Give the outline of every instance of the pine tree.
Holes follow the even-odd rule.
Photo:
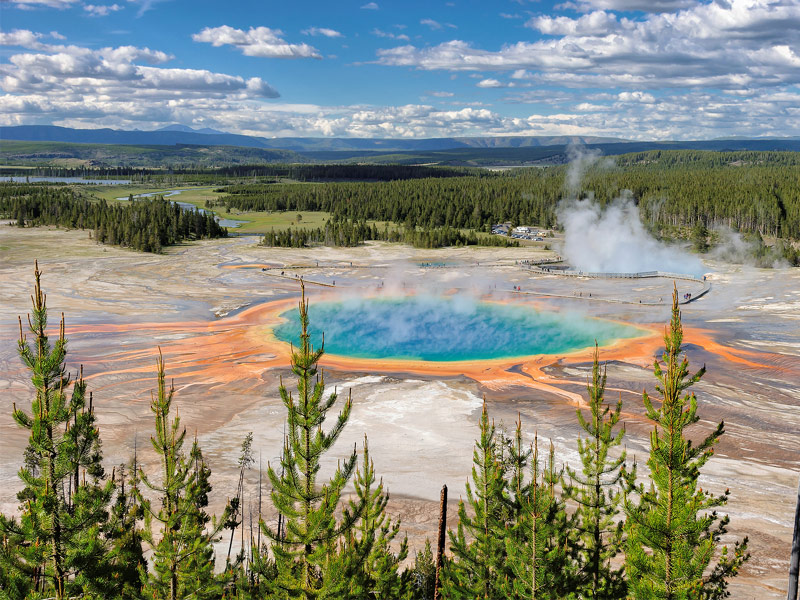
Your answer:
[[[145,525],[141,535],[153,550],[153,569],[144,591],[148,597],[176,600],[191,593],[193,598],[215,597],[221,595],[220,583],[214,576],[213,543],[221,530],[228,513],[207,532],[207,526],[211,520],[205,511],[210,490],[210,470],[204,461],[196,439],[187,457],[183,450],[186,431],[181,425],[179,415],[170,421],[170,413],[175,387],[166,388],[164,362],[159,348],[157,363],[158,390],[151,400],[151,409],[155,417],[155,435],[151,437],[152,444],[161,461],[162,474],[160,483],[153,482],[141,468],[138,477],[146,487],[160,495],[160,508],[156,511],[150,501],[138,490],[137,499],[143,509]],[[160,523],[160,539],[156,540],[155,523]]]
[[[414,565],[412,573],[413,582],[412,597],[415,600],[433,600],[435,588],[436,571],[436,567],[432,550],[430,540],[426,539],[425,545],[422,551],[416,553]]]
[[[535,437],[531,450],[530,471],[530,480],[527,484],[521,478],[517,480],[517,501],[520,507],[518,516],[511,530],[505,537],[508,568],[510,572],[505,584],[503,597],[518,599],[562,599],[574,590],[574,565],[572,531],[574,525],[566,513],[564,503],[559,497],[555,488],[562,480],[562,473],[555,468],[555,451],[551,442],[548,461],[542,466],[539,458],[538,437]]]
[[[676,289],[673,293],[672,319],[664,337],[665,349],[661,362],[655,360],[654,369],[658,382],[656,389],[662,397],[660,407],[656,408],[646,392],[642,395],[647,417],[654,422],[648,466],[650,470],[651,487],[646,491],[643,485],[638,488],[639,504],[627,498],[625,506],[627,517],[626,565],[630,594],[638,600],[660,599],[671,600],[717,599],[727,597],[727,579],[736,575],[740,567],[749,557],[747,553],[747,539],[734,545],[732,551],[726,546],[719,549],[719,539],[726,532],[729,519],[727,515],[720,517],[714,509],[727,503],[729,491],[714,495],[697,487],[700,470],[713,455],[713,447],[724,431],[724,423],[719,423],[716,429],[696,444],[686,438],[686,429],[698,422],[696,396],[685,391],[700,379],[706,371],[704,367],[692,376],[688,371],[688,359],[680,357],[683,335]],[[719,557],[714,565],[714,555],[719,551]]]
[[[591,416],[587,421],[580,409],[576,410],[580,426],[588,437],[578,440],[578,449],[582,465],[581,472],[566,468],[571,481],[565,489],[565,496],[577,503],[576,524],[579,534],[579,560],[583,567],[577,588],[583,599],[616,599],[625,597],[627,588],[624,576],[624,567],[614,568],[611,561],[622,551],[623,535],[623,522],[614,520],[620,511],[623,495],[617,490],[620,483],[625,484],[627,480],[623,479],[626,454],[623,450],[617,458],[609,457],[609,450],[621,444],[625,432],[623,428],[614,434],[614,427],[619,423],[622,404],[620,399],[613,410],[603,403],[607,377],[605,368],[601,371],[599,363],[599,349],[595,347],[591,381],[587,386]]]
[[[467,502],[470,508],[469,514],[464,500],[459,502],[457,531],[448,531],[453,558],[448,562],[443,583],[443,596],[452,600],[461,599],[494,598],[500,595],[505,576],[505,550],[504,541],[506,526],[507,503],[503,461],[500,455],[494,424],[490,423],[484,402],[480,423],[480,438],[477,442],[473,454],[472,483],[466,482]]]
[[[389,497],[381,480],[377,485],[373,462],[370,458],[367,438],[365,434],[362,462],[354,478],[355,498],[350,500],[346,511],[351,514],[361,509],[361,516],[354,527],[345,538],[338,558],[343,567],[331,579],[329,588],[336,598],[398,600],[407,597],[411,588],[410,573],[400,573],[400,565],[407,558],[408,552],[407,538],[401,539],[397,554],[392,549],[392,543],[399,534],[400,522],[391,520],[385,513]],[[341,581],[333,581],[334,577],[339,575],[343,576]],[[337,584],[342,589],[336,590]]]
[[[292,372],[297,376],[297,397],[290,393],[281,381],[280,394],[287,411],[287,434],[282,455],[280,473],[269,465],[268,474],[273,489],[271,495],[272,501],[282,518],[282,530],[273,530],[262,521],[261,530],[270,539],[278,575],[276,585],[287,596],[308,599],[326,596],[324,571],[334,555],[341,536],[349,534],[364,507],[356,507],[346,512],[339,523],[335,516],[343,489],[353,474],[357,459],[356,449],[345,461],[339,463],[331,479],[320,487],[318,477],[322,456],[333,447],[349,418],[352,402],[349,396],[332,429],[327,432],[322,429],[328,413],[337,402],[336,391],[325,398],[324,374],[318,372],[317,365],[324,352],[324,345],[315,350],[310,343],[308,305],[301,282],[302,297],[299,306],[301,329],[299,349],[292,352],[291,363]]]
[[[137,524],[142,517],[142,509],[137,500],[138,482],[138,467],[136,452],[129,470],[124,464],[119,467],[116,477],[119,482],[106,533],[110,546],[108,557],[110,568],[110,588],[114,591],[109,595],[115,598],[126,599],[138,598],[145,580],[143,575],[147,565],[142,548],[142,533]],[[126,485],[131,487],[126,490]]]
[[[0,515],[0,535],[2,542],[0,569],[7,580],[2,583],[22,597],[29,593],[52,595],[59,599],[82,593],[100,593],[104,592],[107,573],[106,548],[102,533],[108,518],[108,507],[114,487],[113,481],[105,481],[99,435],[92,404],[85,401],[86,386],[81,371],[76,381],[72,380],[65,367],[67,347],[63,314],[56,342],[51,345],[47,333],[46,297],[41,288],[41,273],[36,262],[32,314],[27,318],[34,343],[29,345],[20,321],[19,355],[29,371],[36,391],[30,414],[14,405],[13,418],[20,426],[30,431],[29,443],[25,453],[25,464],[18,473],[25,486],[18,494],[21,516],[19,521]],[[72,393],[68,399],[67,390],[72,386]]]

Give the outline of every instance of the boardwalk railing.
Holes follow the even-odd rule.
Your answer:
[[[650,278],[662,278],[677,279],[703,282],[704,278],[686,274],[657,271],[633,272],[624,273],[606,272],[587,272],[571,270],[550,268],[545,266],[541,267],[533,265],[523,265],[532,270],[543,273],[571,277],[601,278],[608,279],[622,278],[627,279]]]

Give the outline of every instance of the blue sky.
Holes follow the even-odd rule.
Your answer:
[[[591,135],[643,139],[703,139],[728,136],[800,136],[800,0],[568,0],[556,3],[520,0],[420,2],[358,1],[353,2],[174,0],[2,0],[0,7],[0,125],[49,124],[83,128],[155,129],[173,123],[262,136],[422,137],[493,135]]]

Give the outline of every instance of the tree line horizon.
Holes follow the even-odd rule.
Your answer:
[[[495,172],[473,168],[396,165],[244,165],[213,170],[190,170],[147,174],[155,183],[215,185],[224,196],[206,203],[206,208],[249,212],[322,212],[328,215],[326,226],[314,229],[299,226],[265,233],[264,244],[294,248],[317,244],[354,246],[368,240],[401,241],[419,247],[441,247],[449,245],[503,245],[509,242],[488,234],[495,222],[557,228],[556,207],[564,197],[591,198],[603,207],[629,191],[644,224],[657,239],[692,241],[696,251],[703,252],[715,241],[712,229],[722,226],[754,238],[756,258],[765,265],[781,259],[800,266],[800,152],[720,152],[685,150],[656,151],[617,155],[613,168],[601,163],[586,170],[578,190],[566,191],[568,165]],[[65,186],[39,184],[30,189],[17,182],[15,189],[0,183],[0,213],[26,226],[48,225],[94,229],[98,239],[98,219],[89,218],[92,211],[81,194]],[[139,244],[126,235],[100,236],[106,242],[155,252],[177,241],[225,235],[209,225],[177,238],[161,234],[169,227],[161,226],[156,237],[149,230],[141,235],[151,241]],[[161,213],[157,200],[139,202],[141,209]],[[762,237],[775,238],[775,245],[765,249]],[[160,217],[148,220],[159,224]]]

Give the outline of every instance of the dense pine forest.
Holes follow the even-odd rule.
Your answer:
[[[459,506],[456,529],[412,559],[399,522],[387,513],[388,492],[369,456],[369,439],[338,463],[329,479],[320,476],[320,467],[334,462],[329,454],[349,420],[353,399],[327,395],[325,380],[318,366],[325,349],[310,346],[308,307],[304,297],[299,304],[301,335],[291,357],[292,385],[284,378],[278,391],[285,407],[285,441],[279,463],[268,467],[264,495],[279,515],[276,523],[255,515],[255,531],[245,518],[243,488],[254,458],[252,434],[242,440],[238,484],[234,490],[214,490],[212,472],[197,441],[186,440],[186,426],[171,406],[176,390],[167,383],[167,366],[159,351],[154,374],[152,448],[161,466],[147,475],[134,452],[129,464],[110,470],[104,462],[95,406],[81,368],[74,379],[67,374],[67,347],[63,318],[56,338],[48,338],[48,311],[37,264],[27,335],[20,324],[19,354],[31,378],[31,402],[14,406],[13,419],[31,435],[20,461],[19,513],[0,516],[0,597],[12,599],[289,599],[565,599],[720,599],[726,597],[728,583],[748,558],[747,540],[721,545],[729,520],[714,510],[726,504],[729,492],[717,495],[698,487],[698,477],[725,428],[701,425],[696,396],[689,389],[704,375],[704,368],[692,374],[682,350],[682,328],[676,290],[663,355],[654,363],[656,398],[643,393],[642,404],[653,425],[646,478],[626,456],[621,402],[605,402],[606,374],[596,350],[585,409],[578,409],[580,464],[564,469],[551,444],[523,442],[535,424],[518,423],[513,434],[496,429],[484,405],[476,431],[472,475]],[[223,514],[214,517],[207,511],[212,493],[228,498]],[[232,553],[232,539],[243,540],[241,552]],[[214,551],[218,540],[228,552]]]
[[[709,228],[723,225],[739,231],[790,239],[800,239],[800,157],[797,153],[755,152],[720,153],[685,151],[658,152],[618,156],[616,166],[592,167],[582,176],[579,196],[593,198],[602,205],[608,204],[629,190],[645,222],[654,227],[694,227],[698,222]],[[523,169],[483,176],[440,177],[382,182],[341,182],[311,185],[244,184],[226,188],[229,194],[220,201],[230,209],[246,211],[325,211],[344,219],[385,221],[419,227],[486,230],[492,223],[505,222],[556,227],[556,205],[569,193],[564,186],[569,167],[561,166],[540,169]]]
[[[434,248],[475,245],[502,247],[516,247],[520,244],[515,240],[502,236],[477,235],[473,229],[467,233],[447,227],[417,229],[409,226],[402,228],[377,227],[362,221],[338,220],[334,218],[321,227],[313,229],[299,228],[271,231],[264,236],[262,244],[266,246],[281,247],[305,247],[311,245],[342,246],[356,246],[368,240],[375,240],[404,243],[420,248]]]
[[[453,245],[507,245],[507,241],[486,234],[494,223],[508,222],[557,229],[557,210],[564,198],[592,198],[602,206],[628,196],[637,204],[642,221],[658,237],[692,239],[698,252],[706,250],[715,239],[715,228],[730,229],[753,237],[765,266],[781,258],[795,265],[800,264],[800,153],[788,152],[710,152],[686,150],[642,152],[618,156],[613,159],[581,161],[568,165],[495,171],[407,165],[257,165],[159,172],[123,168],[95,171],[95,176],[129,177],[155,185],[212,184],[224,196],[206,202],[206,208],[224,207],[228,212],[312,211],[329,213],[325,228],[293,228],[267,232],[262,243],[273,246],[300,247],[313,244],[354,245],[369,240],[399,241],[426,248]],[[79,194],[56,185],[11,184],[0,184],[0,214],[32,226],[46,224],[95,229],[99,240],[152,251],[186,238],[216,237],[224,233],[210,217],[194,213],[186,215],[153,201],[126,210],[104,203],[94,207]],[[88,176],[88,170],[54,169],[51,174]],[[778,240],[773,250],[764,250],[763,236]],[[389,223],[390,227],[374,226],[374,222]],[[587,167],[577,172],[582,161]]]
[[[166,174],[161,170],[124,167],[81,168],[69,167],[37,167],[23,170],[13,167],[0,167],[0,175],[13,176],[20,179],[30,176],[137,179],[155,182],[165,178],[176,180],[196,181],[221,183],[226,178],[264,178],[279,179],[284,178],[301,181],[363,180],[386,181],[395,180],[462,176],[468,174],[478,176],[491,176],[490,172],[476,168],[469,169],[465,168],[436,167],[404,165],[337,164],[276,164],[272,165],[248,165],[226,166],[215,169],[201,168],[172,168]]]
[[[172,245],[184,240],[225,237],[228,233],[216,221],[213,215],[195,210],[188,211],[160,197],[143,199],[130,199],[128,203],[111,204],[103,200],[94,201],[69,188],[53,185],[7,183],[0,186],[0,215],[7,215],[18,227],[50,225],[69,228],[93,230],[93,236],[98,242],[127,247],[141,251],[159,253],[163,247]]]

